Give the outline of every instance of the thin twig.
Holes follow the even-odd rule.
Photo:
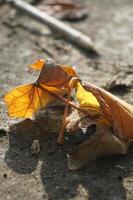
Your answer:
[[[66,126],[66,118],[68,114],[69,104],[71,96],[72,89],[74,88],[74,84],[79,80],[77,77],[73,77],[70,81],[68,87],[68,92],[67,101],[65,106],[64,115],[63,116],[61,129],[58,137],[57,143],[62,144],[64,143],[64,130]]]
[[[54,97],[55,98],[60,100],[66,104],[66,103],[70,104],[68,105],[80,111],[81,112],[82,112],[87,115],[88,115],[88,111],[82,108],[70,101],[67,102],[67,98],[66,100],[64,97],[54,93],[54,92],[48,90],[40,85],[41,84],[35,83],[38,88],[39,88],[44,92],[49,95]]]

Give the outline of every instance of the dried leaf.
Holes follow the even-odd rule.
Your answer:
[[[103,112],[96,96],[90,91],[85,90],[81,84],[82,83],[78,83],[77,85],[76,98],[78,101],[80,105],[80,108],[82,108],[87,111],[87,115],[88,115],[94,118],[95,116],[95,121],[100,122],[104,124],[109,124],[109,123],[105,118],[103,114]]]
[[[100,126],[102,125],[97,125],[95,134],[83,143],[80,144],[73,152],[68,159],[68,166],[70,170],[75,170],[79,169],[85,165],[88,161],[93,160],[98,157],[105,156],[107,156],[115,154],[126,154],[128,146],[126,143],[126,142],[121,141],[118,137],[114,135],[112,131],[108,127]]]
[[[58,0],[52,1],[48,0],[48,1],[43,2],[38,5],[38,8],[43,11],[47,12],[48,14],[52,15],[57,18],[61,19],[70,20],[68,21],[80,20],[85,19],[87,17],[87,13],[85,8],[79,4],[69,0],[70,1],[64,1],[60,0],[56,1]]]
[[[64,112],[63,122],[65,122],[62,126],[64,131],[64,125],[66,125],[66,117],[68,112],[68,105],[70,105],[78,111],[77,114],[78,116],[72,126],[69,126],[71,122],[71,116],[69,119],[69,123],[67,126],[68,130],[73,131],[75,136],[77,135],[75,131],[79,128],[84,132],[80,135],[85,135],[84,139],[80,138],[80,144],[76,144],[76,147],[72,154],[69,156],[68,163],[69,168],[73,170],[81,167],[89,160],[95,159],[96,157],[109,155],[116,154],[125,154],[129,146],[133,139],[133,106],[127,103],[108,92],[92,84],[88,83],[82,83],[77,76],[75,70],[69,66],[61,65],[57,64],[50,60],[45,61],[43,60],[39,60],[31,66],[35,69],[41,70],[39,76],[35,82],[31,84],[23,85],[18,87],[6,94],[4,99],[8,106],[9,115],[12,117],[32,117],[40,108],[45,107],[50,103],[58,99],[59,99],[66,103],[67,112]],[[80,104],[78,105],[70,101],[70,94],[73,87],[76,91],[76,98]],[[96,130],[92,132],[88,132],[88,128],[94,125],[95,128],[96,126]],[[68,98],[64,100],[63,95],[68,94]]]
[[[57,64],[52,61],[53,60],[47,59],[47,61],[46,61],[42,59],[39,59],[31,65],[30,64],[30,68],[37,70],[40,70],[41,71],[40,76],[42,77],[43,75],[43,83],[46,78],[47,80],[47,76],[51,76],[49,81],[51,84],[51,79],[54,79],[54,81],[57,77],[59,80],[60,76],[63,76],[62,81],[66,82],[66,77],[70,76],[69,79],[75,76],[77,77],[77,75],[73,67],[65,65]],[[52,81],[53,83],[53,80]]]
[[[37,81],[40,83],[45,84],[45,85],[59,88],[68,88],[69,81],[70,81],[72,77],[77,76],[74,69],[71,67],[63,65],[59,65],[53,62],[52,60],[48,59],[45,64],[42,68],[39,76]]]
[[[56,100],[54,98],[43,91],[35,85],[33,84],[27,84],[29,85],[25,85],[19,86],[6,94],[4,100],[6,103],[8,107],[8,112],[10,117],[30,118],[34,115],[33,114],[37,112],[40,108],[44,107],[49,103]],[[58,89],[50,87],[49,88],[43,85],[41,86],[57,94],[61,94],[66,91],[61,91]]]
[[[41,70],[45,63],[46,62],[42,59],[39,59],[31,65],[30,64],[30,68],[37,70]]]
[[[6,94],[4,100],[7,103],[9,116],[12,117],[18,117],[25,118],[25,117],[29,118],[33,116],[33,114],[37,112],[40,108],[44,107],[49,103],[56,100],[56,95],[62,96],[67,93],[69,80],[74,76],[76,75],[74,69],[70,67],[60,66],[56,64],[50,60],[45,61],[43,60],[37,60],[32,66],[32,68],[40,70],[41,69],[38,79],[32,84],[23,85],[16,88]]]
[[[103,112],[105,117],[110,123],[113,127],[113,128],[116,132],[115,134],[127,139],[131,139],[133,136],[133,123],[132,125],[133,119],[133,106],[129,104],[115,96],[108,92],[98,87],[91,84],[88,84],[84,87],[88,90],[92,89],[91,90],[93,93],[97,98],[100,104],[100,106]]]
[[[103,118],[109,123],[107,124],[101,122],[103,121],[96,121],[96,117],[92,118],[89,112],[88,113],[88,122],[85,122],[86,123],[81,122],[80,125],[80,129],[82,126],[82,128],[86,127],[87,123],[88,123],[88,127],[92,124],[96,124],[96,132],[84,142],[79,145],[70,156],[68,160],[68,164],[69,168],[73,170],[78,169],[81,167],[89,160],[95,159],[96,157],[117,154],[124,154],[126,153],[130,143],[132,142],[133,136],[133,106],[132,106],[106,91],[96,86],[89,83],[85,83],[87,84],[83,84],[83,87],[86,92],[91,92],[96,98],[100,106],[101,112],[102,110]],[[90,102],[88,102],[88,99],[83,98],[87,110],[87,106],[88,104],[88,109],[89,111]],[[82,98],[81,97],[78,101],[82,103]],[[95,103],[94,105],[94,110],[95,108]],[[81,120],[83,118],[83,114],[82,116]],[[78,120],[79,122],[79,118],[78,116]]]
[[[97,99],[92,93],[93,92],[86,91],[80,83],[79,84],[78,82],[77,87],[76,97],[80,104],[80,106],[87,107],[88,107],[88,106],[93,108],[97,110],[98,109],[100,108],[100,105]]]

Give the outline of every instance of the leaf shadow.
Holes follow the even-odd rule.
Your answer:
[[[8,167],[12,169],[18,173],[23,174],[28,174],[36,170],[37,165],[38,161],[38,157],[32,156],[30,148],[33,140],[34,140],[35,136],[34,135],[30,133],[26,134],[19,134],[19,133],[14,131],[14,132],[9,133],[9,147],[6,153],[5,158],[5,162],[7,163]]]
[[[87,164],[85,167],[80,170],[74,171],[69,171],[67,167],[66,147],[57,147],[55,152],[55,147],[51,147],[51,153],[47,153],[47,149],[50,145],[50,141],[49,144],[42,144],[44,145],[42,149],[44,149],[45,153],[41,155],[41,159],[44,160],[40,173],[41,177],[44,187],[47,192],[50,199],[62,199],[66,200],[71,199],[85,199],[100,200],[107,199],[105,200],[119,199],[126,200],[126,191],[123,185],[123,178],[130,176],[133,172],[132,166],[133,162],[132,155],[133,149],[129,150],[128,155],[124,156],[117,155],[105,158],[100,158],[92,162]]]
[[[56,136],[51,136],[45,139],[43,135],[38,138],[41,146],[41,151],[38,157],[33,156],[31,153],[30,147],[35,137],[34,135],[29,133],[29,135],[25,134],[11,133],[9,136],[9,148],[6,153],[5,160],[8,166],[18,173],[21,174],[28,174],[36,170],[37,164],[40,159],[42,163],[40,175],[44,189],[48,196],[49,197],[45,199],[55,199],[53,200],[61,199],[65,200],[72,199],[81,199],[104,200],[102,199],[110,200],[115,199],[126,200],[126,190],[123,185],[123,179],[133,174],[133,168],[132,170],[133,160],[132,156],[133,148],[131,148],[126,156],[114,156],[105,158],[101,158],[89,163],[83,168],[81,170],[73,171],[69,171],[67,167],[67,157],[66,155],[68,148],[66,145],[60,146],[56,144]]]

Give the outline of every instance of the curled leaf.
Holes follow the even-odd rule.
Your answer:
[[[40,83],[42,83],[48,86],[52,86],[61,88],[64,87],[68,87],[68,84],[72,77],[77,77],[77,75],[74,69],[70,66],[63,65],[59,64],[57,64],[51,60],[49,59],[48,58],[45,62],[43,59],[40,59],[38,60],[29,67],[36,70],[40,70],[40,74],[37,81]]]
[[[91,91],[87,91],[83,86],[81,83],[77,83],[76,99],[78,100],[79,104],[82,109],[86,110],[86,115],[88,115],[92,117],[95,117],[95,121],[97,117],[97,121],[99,121],[103,123],[103,124],[107,124],[109,123],[105,118],[103,115],[103,110],[101,108],[99,101],[95,95]]]
[[[38,70],[41,70],[39,76],[35,82],[30,84],[19,86],[14,89],[6,94],[4,98],[4,100],[6,103],[8,107],[8,112],[10,117],[14,117],[29,118],[33,116],[33,114],[37,112],[40,108],[44,107],[51,102],[57,100],[58,95],[59,96],[64,96],[62,95],[67,94],[69,81],[73,76],[77,76],[73,68],[71,67],[65,66],[61,66],[54,63],[53,61],[49,60],[45,61],[41,59],[35,62],[31,67]]]
[[[51,60],[48,59],[45,64],[44,64],[42,68],[39,76],[37,81],[40,83],[44,84],[48,86],[52,86],[54,87],[61,88],[66,87],[67,89],[70,80],[71,80],[72,77],[77,76],[74,69],[72,67],[59,65],[55,63]]]
[[[78,125],[81,128],[87,128],[92,124],[96,124],[96,131],[85,141],[79,145],[75,149],[68,159],[68,167],[72,170],[78,169],[82,167],[88,160],[92,160],[100,156],[104,156],[116,154],[124,154],[126,153],[130,143],[132,142],[133,136],[133,106],[132,106],[106,91],[94,85],[89,83],[83,84],[84,92],[88,92],[95,96],[97,100],[92,102],[95,102],[93,106],[94,110],[98,101],[102,115],[105,121],[109,123],[104,123],[101,121],[96,119],[96,117],[92,117],[88,110],[88,115],[86,121],[82,120],[84,115],[79,113],[78,119],[79,122]],[[80,105],[86,105],[86,110],[87,108],[89,111],[90,103],[83,95],[83,102],[82,99],[82,94],[80,98],[77,90],[77,95]],[[80,115],[80,121],[79,119]],[[87,107],[88,104],[88,109]],[[88,123],[88,127],[87,126]]]
[[[6,94],[4,99],[7,104],[8,108],[9,116],[14,117],[24,117],[29,118],[33,116],[40,108],[45,107],[50,103],[58,99],[62,101],[66,104],[65,106],[64,113],[61,130],[58,138],[58,142],[62,143],[64,136],[64,129],[66,125],[66,118],[68,114],[68,105],[72,106],[76,110],[77,120],[74,114],[74,124],[71,120],[71,114],[67,120],[69,121],[67,125],[68,132],[73,132],[73,136],[78,138],[77,142],[75,146],[74,150],[68,159],[68,164],[69,168],[73,170],[81,167],[89,160],[95,159],[96,157],[109,155],[116,154],[125,154],[129,146],[133,139],[133,106],[127,103],[108,92],[92,84],[88,83],[82,83],[79,79],[74,69],[68,66],[57,64],[50,60],[37,60],[32,66],[32,68],[40,70],[40,74],[35,82],[30,84],[20,86],[14,89]],[[76,103],[70,101],[71,92],[74,87],[76,95]],[[88,131],[92,127],[97,127],[92,131]],[[83,132],[79,134],[76,133],[79,129]],[[67,100],[62,96],[67,95]],[[79,105],[76,104],[78,100]]]
[[[90,114],[90,112],[95,113],[99,113],[100,111],[100,105],[97,99],[92,93],[93,92],[87,91],[85,90],[81,84],[82,83],[77,83],[76,99],[77,99],[80,105],[80,107],[81,107],[87,110],[87,108]]]
[[[100,105],[97,99],[92,93],[93,92],[88,91],[87,92],[79,82],[77,85],[76,99],[77,98],[80,104],[80,106],[85,106],[83,107],[90,106],[94,108],[99,108],[100,106]]]
[[[90,91],[91,90],[92,92],[97,98],[100,104],[100,106],[103,112],[105,117],[110,123],[116,135],[128,140],[133,138],[133,106],[127,103],[119,98],[104,90],[94,85],[90,84],[85,84],[85,89]]]

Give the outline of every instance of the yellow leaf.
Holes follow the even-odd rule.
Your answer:
[[[4,100],[7,103],[9,116],[12,117],[18,117],[25,118],[25,117],[29,118],[33,116],[33,114],[41,108],[46,106],[49,103],[56,100],[56,96],[51,96],[50,93],[45,92],[48,91],[54,94],[63,96],[63,95],[67,93],[69,81],[74,76],[76,76],[74,69],[68,66],[61,65],[57,65],[57,64],[50,60],[45,61],[41,58],[31,65],[31,68],[36,69],[41,71],[37,80],[36,83],[19,86],[14,89],[6,94]],[[40,88],[38,87],[41,86]]]
[[[94,92],[100,104],[101,109],[103,114],[104,114],[104,118],[108,121],[113,128],[114,131],[115,129],[117,133],[114,134],[118,134],[122,138],[130,139],[133,138],[133,106],[129,104],[115,96],[101,88],[89,83],[85,85],[85,88],[88,92],[90,89],[90,87],[92,91],[97,91],[95,92]]]
[[[12,117],[27,118],[31,118],[35,112],[39,110],[40,108],[44,107],[49,103],[53,101],[55,101],[55,99],[54,97],[49,95],[43,91],[34,84],[29,84],[25,85],[19,86],[14,89],[6,94],[4,98],[4,101],[7,103],[9,116]],[[62,94],[62,96],[65,92],[65,90],[61,90],[56,88],[51,87],[47,87],[43,85],[40,85],[44,88],[57,94]]]
[[[108,92],[101,88],[94,85],[90,83],[84,83],[83,87],[79,84],[77,87],[77,97],[81,105],[86,106],[91,104],[94,108],[95,105],[100,106],[100,114],[102,114],[103,121],[97,121],[97,118],[95,116],[92,118],[89,112],[91,107],[85,107],[88,113],[85,116],[87,115],[87,118],[85,122],[81,120],[79,128],[86,128],[86,124],[88,129],[91,124],[95,124],[96,128],[92,136],[88,135],[88,139],[78,145],[69,157],[68,162],[69,169],[73,170],[81,168],[86,162],[94,159],[98,157],[116,154],[126,154],[129,146],[133,141],[133,106],[129,104]],[[99,105],[97,105],[97,101],[93,98],[89,97],[90,91],[91,91],[93,96],[98,100]],[[77,126],[76,122],[73,127]],[[84,115],[81,115],[82,120]],[[105,121],[107,123],[102,123]],[[79,122],[79,117],[78,120]]]
[[[79,83],[78,82],[77,87],[76,97],[80,104],[80,106],[84,106],[84,107],[88,106],[96,108],[100,108],[100,105],[95,96],[90,92],[85,90],[81,84]]]

